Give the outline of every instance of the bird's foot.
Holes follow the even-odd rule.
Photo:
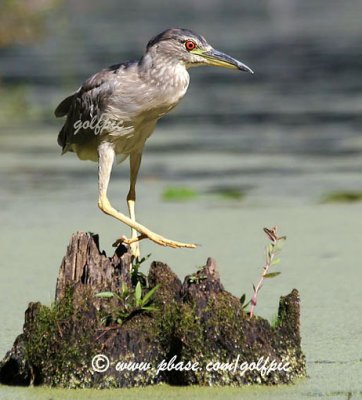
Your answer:
[[[166,247],[177,248],[196,248],[197,246],[196,244],[192,244],[179,242],[167,239],[160,235],[150,232],[148,235],[142,234],[137,237],[132,238],[128,239],[124,237],[121,238],[117,240],[114,244],[114,246],[123,243],[131,246],[131,250],[133,245],[137,243],[138,244],[140,240],[144,239],[148,239],[159,245]]]
[[[117,247],[122,244],[125,244],[129,246],[130,252],[134,260],[135,259],[136,260],[141,258],[139,240],[137,236],[130,239],[126,239],[128,238],[126,236],[122,236],[122,237],[116,240],[112,245],[113,247]]]

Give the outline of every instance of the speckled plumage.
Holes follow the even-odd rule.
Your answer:
[[[60,103],[55,112],[56,117],[67,116],[67,120],[59,134],[58,141],[64,152],[73,150],[82,159],[98,160],[97,147],[103,141],[108,141],[114,144],[116,153],[123,159],[133,151],[142,151],[145,141],[152,133],[158,119],[174,108],[186,93],[189,83],[189,76],[187,69],[190,65],[174,57],[174,51],[172,47],[167,51],[160,51],[159,44],[163,45],[169,39],[175,36],[175,31],[190,36],[191,32],[187,30],[168,30],[150,41],[146,52],[140,60],[114,65],[99,72],[87,79],[79,89]],[[102,116],[113,123],[118,128],[114,130],[105,129],[101,134],[95,134],[94,129],[81,129],[75,134],[74,124],[78,121],[85,122],[96,118],[98,122]],[[195,38],[201,42],[206,43],[199,35],[193,34]],[[195,58],[195,64],[199,61]]]
[[[186,93],[190,80],[187,69],[194,66],[210,65],[252,72],[247,66],[227,55],[212,48],[203,37],[187,29],[168,29],[150,40],[143,55],[139,61],[131,61],[106,68],[87,79],[79,89],[60,103],[54,112],[57,117],[67,117],[58,137],[58,143],[62,148],[64,153],[68,151],[75,152],[80,159],[98,161],[99,198],[98,205],[102,211],[127,224],[132,228],[132,239],[125,241],[132,246],[133,255],[139,257],[138,240],[146,237],[163,246],[192,248],[196,245],[172,241],[154,233],[136,221],[134,208],[136,192],[135,187],[144,145],[154,130],[157,120],[174,108]],[[114,209],[106,196],[113,163],[122,161],[130,156],[130,187],[127,199],[130,218]]]

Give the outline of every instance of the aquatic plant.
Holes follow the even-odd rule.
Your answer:
[[[207,192],[207,194],[214,195],[218,196],[219,199],[229,201],[240,201],[244,199],[246,195],[246,191],[242,190],[238,187],[230,186],[221,186],[213,188]]]
[[[198,197],[198,193],[193,189],[188,187],[169,187],[164,190],[162,194],[162,199],[165,201],[177,201],[175,202],[194,200]]]
[[[362,191],[335,191],[337,192],[332,192],[325,195],[322,200],[322,203],[352,203],[361,202],[362,200]]]
[[[94,296],[96,297],[106,299],[116,299],[118,304],[110,309],[102,318],[101,320],[104,325],[117,324],[121,325],[126,320],[139,313],[155,311],[156,307],[152,306],[153,299],[152,298],[159,287],[159,285],[157,285],[150,290],[143,296],[142,293],[142,286],[140,280],[135,287],[134,291],[130,291],[126,284],[122,281],[121,290],[119,293],[107,291],[98,293]]]
[[[279,264],[281,260],[277,256],[281,248],[282,244],[286,239],[286,236],[279,237],[277,232],[277,228],[276,226],[270,229],[264,227],[264,231],[271,243],[266,247],[266,256],[265,261],[260,278],[256,286],[253,283],[253,295],[249,303],[244,306],[243,304],[245,301],[246,296],[244,294],[240,300],[244,308],[249,304],[251,304],[249,316],[252,318],[254,314],[254,310],[257,304],[257,297],[260,290],[263,284],[264,279],[269,279],[278,276],[282,272],[268,272],[271,267]]]

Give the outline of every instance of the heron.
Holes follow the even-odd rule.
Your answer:
[[[62,101],[55,110],[55,117],[67,117],[58,137],[58,143],[62,148],[62,153],[73,152],[82,160],[98,161],[98,206],[101,211],[131,227],[131,238],[122,237],[116,241],[115,246],[122,242],[130,246],[132,255],[136,258],[140,256],[139,241],[147,238],[159,245],[174,248],[195,248],[197,244],[174,241],[152,231],[137,221],[135,212],[136,192],[136,183],[145,143],[153,132],[158,120],[172,110],[186,94],[190,80],[188,68],[200,66],[212,66],[232,69],[254,73],[247,65],[228,55],[213,48],[204,37],[188,29],[171,28],[166,30],[152,38],[148,43],[145,52],[138,61],[130,61],[110,66],[91,76],[73,93]],[[128,158],[130,166],[130,182],[127,201],[129,216],[119,211],[110,203],[107,194],[111,173],[114,164],[122,162]]]

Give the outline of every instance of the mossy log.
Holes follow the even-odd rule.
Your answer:
[[[61,265],[57,281],[55,302],[49,307],[36,303],[30,303],[26,311],[23,333],[17,337],[12,348],[0,363],[0,383],[12,385],[42,384],[51,386],[104,388],[144,386],[163,382],[175,385],[229,385],[290,383],[297,377],[305,376],[305,358],[301,349],[299,293],[296,289],[280,299],[277,323],[272,327],[267,320],[257,317],[250,318],[237,298],[223,288],[214,260],[208,259],[205,267],[181,281],[168,266],[160,262],[153,262],[147,277],[141,274],[135,275],[130,254],[125,247],[119,247],[111,259],[99,250],[98,236],[77,232],[72,237]],[[136,280],[143,280],[143,297],[153,288],[159,285],[152,298],[154,310],[135,306],[131,307],[120,303],[122,299],[114,297],[107,299],[94,296],[99,292],[128,293],[127,300],[135,295]],[[111,319],[123,307],[122,320]],[[110,368],[101,372],[96,372],[105,368],[108,359]],[[94,358],[98,354],[105,355],[107,359]]]

